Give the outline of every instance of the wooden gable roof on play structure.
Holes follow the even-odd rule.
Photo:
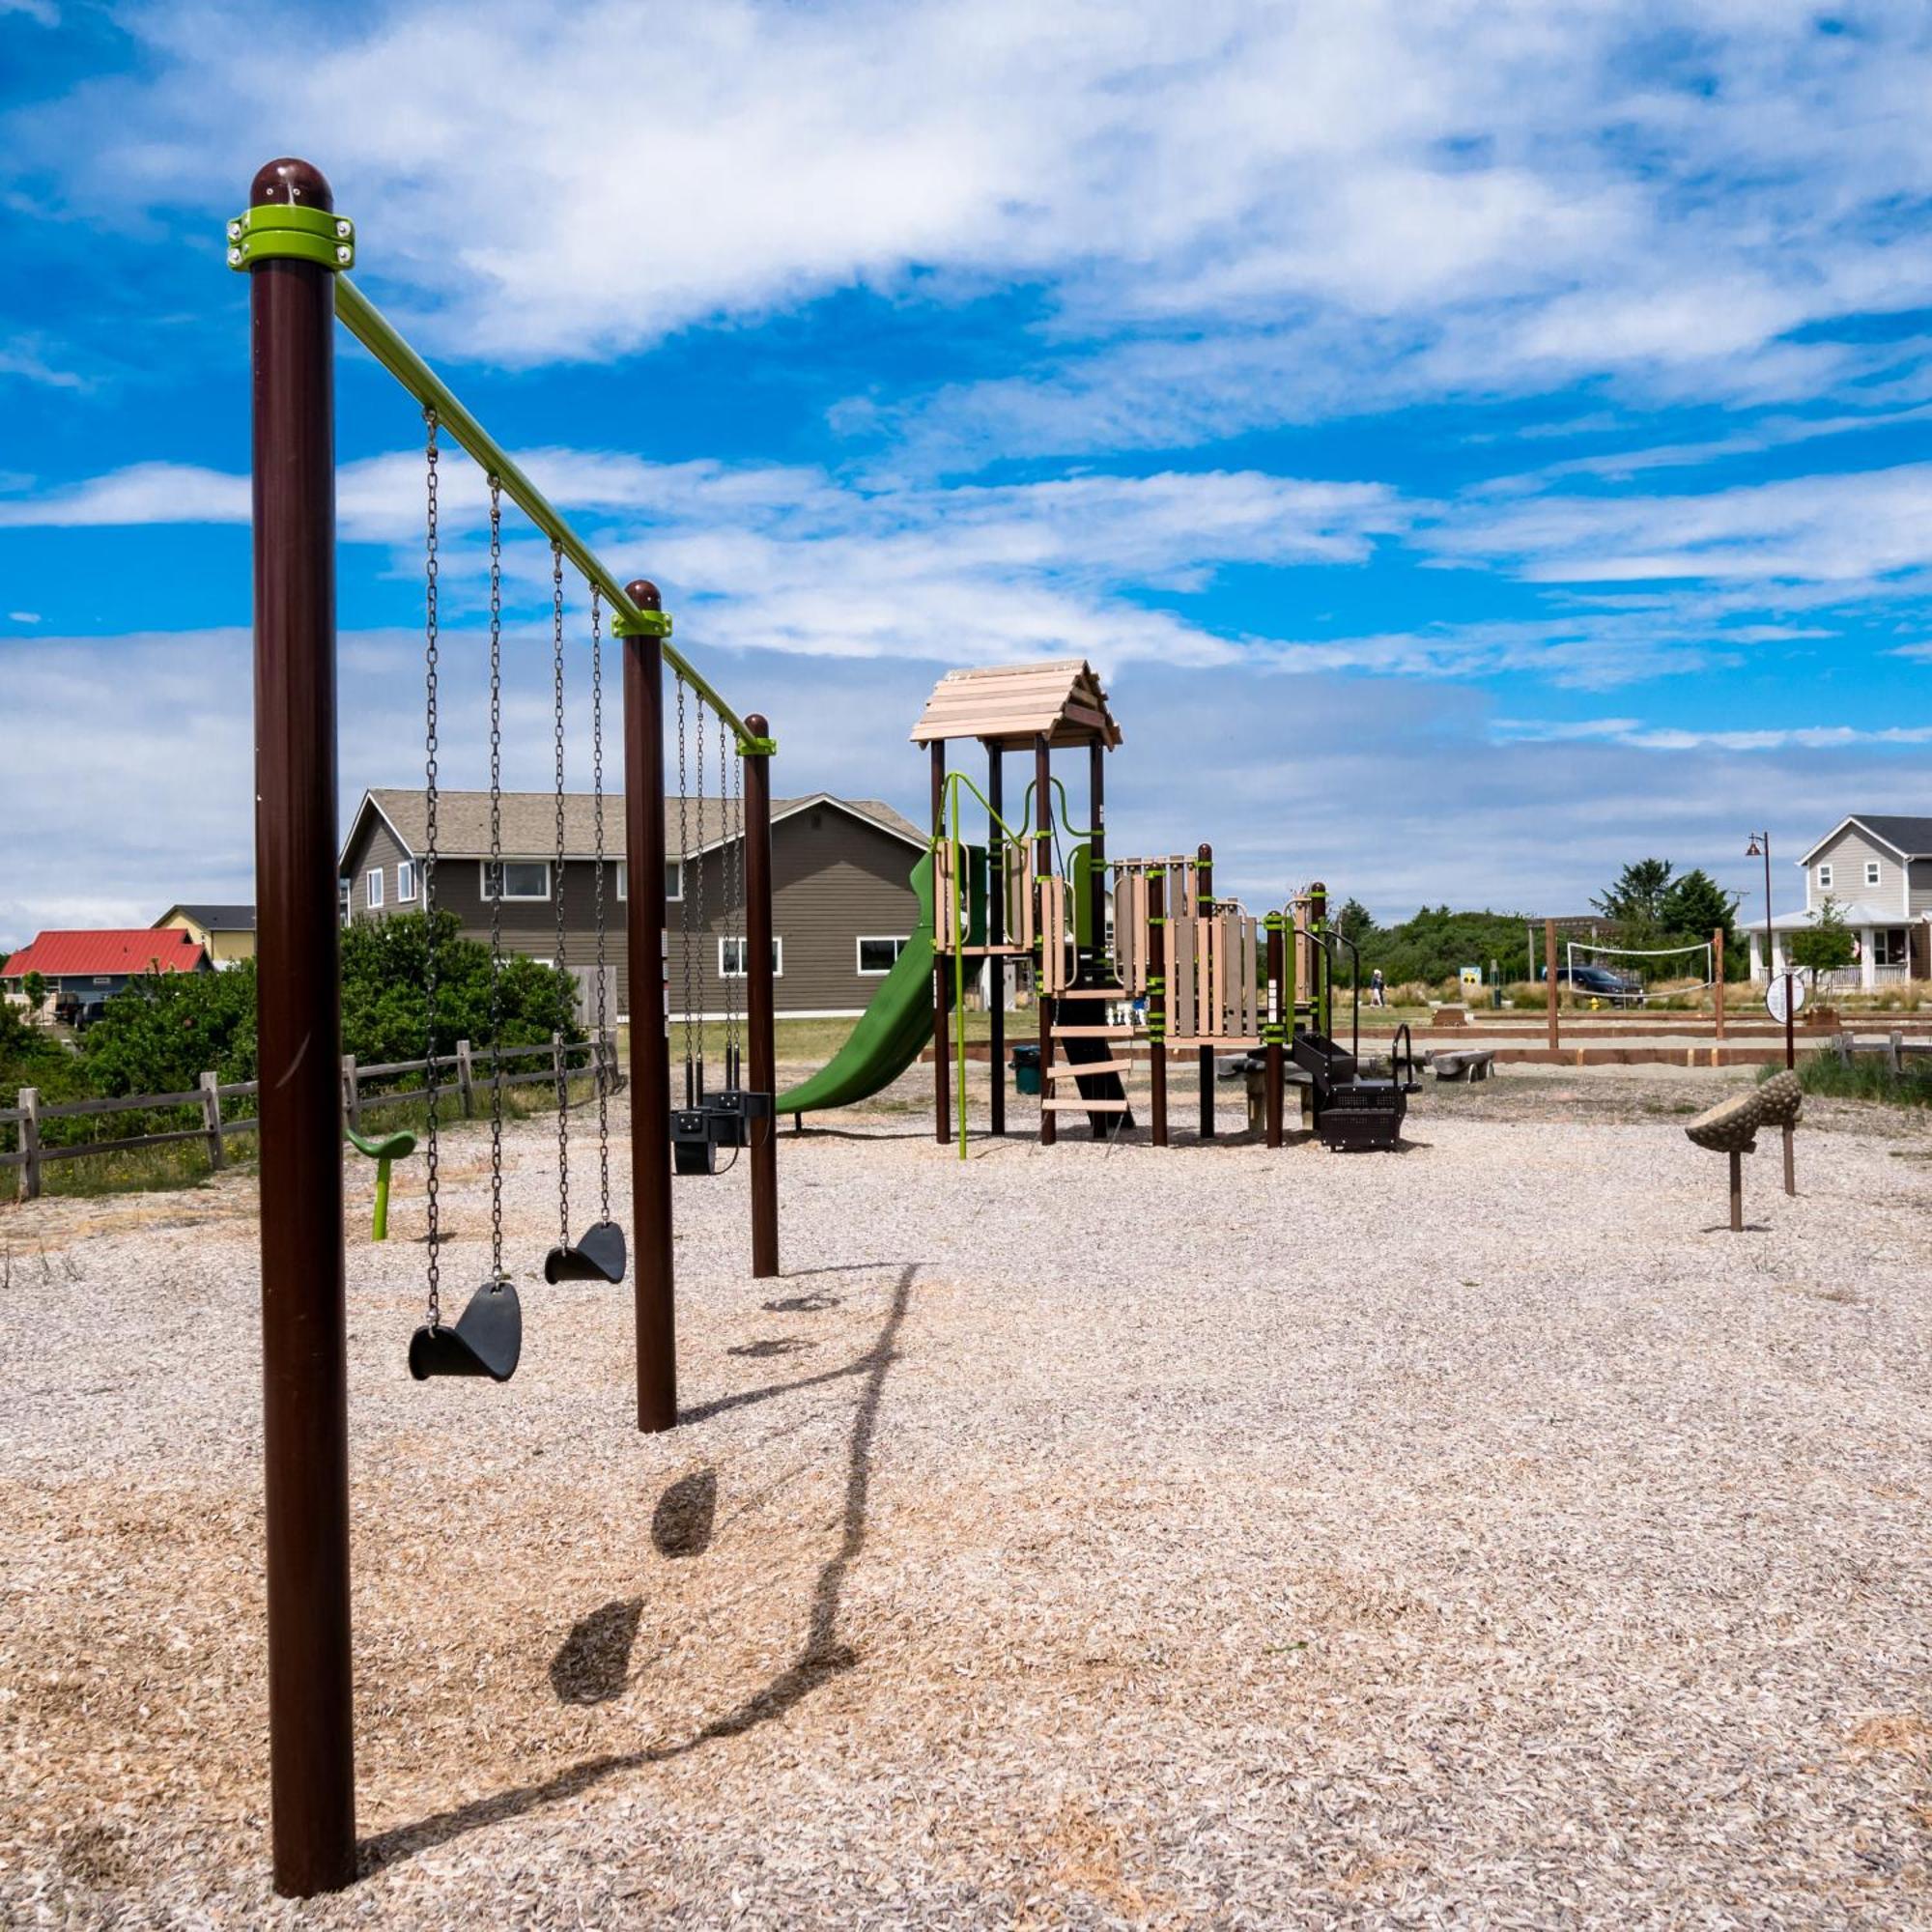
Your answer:
[[[951,671],[937,683],[910,738],[919,745],[968,737],[1007,747],[1029,745],[1043,733],[1054,747],[1086,744],[1097,738],[1111,750],[1123,738],[1097,676],[1083,659],[1065,659]]]

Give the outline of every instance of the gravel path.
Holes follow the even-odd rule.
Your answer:
[[[745,1174],[677,1184],[685,1427],[653,1439],[632,1432],[625,1292],[528,1286],[525,1364],[509,1386],[409,1382],[402,1356],[420,1300],[420,1202],[401,1179],[391,1243],[372,1249],[359,1173],[350,1248],[361,1883],[335,1900],[277,1903],[267,1892],[253,1184],[0,1211],[0,1923],[97,1925],[1324,1925],[1877,1926],[1932,1925],[1932,1330],[1924,1264],[1932,1138],[1841,1126],[1801,1139],[1801,1197],[1783,1198],[1770,1152],[1748,1165],[1749,1234],[1723,1235],[1723,1171],[1665,1119],[1498,1119],[1510,1079],[1480,1096],[1423,1094],[1405,1155],[1332,1157],[1317,1148],[980,1145],[963,1167],[921,1135],[786,1138],[781,1164],[785,1280],[748,1278]],[[551,1237],[547,1129],[512,1131],[511,1252],[533,1265]],[[481,1145],[456,1148],[446,1279],[479,1279],[488,1258]]]

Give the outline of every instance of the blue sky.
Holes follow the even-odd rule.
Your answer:
[[[0,0],[0,211],[8,262],[0,320],[0,945],[50,924],[148,921],[174,900],[251,892],[245,286],[222,266],[222,230],[261,160],[298,152],[322,165],[358,229],[358,277],[618,568],[661,581],[684,648],[781,736],[781,786],[923,800],[923,764],[904,739],[926,687],[951,665],[1079,653],[1102,668],[1127,735],[1111,772],[1114,839],[1136,851],[1216,843],[1224,878],[1263,904],[1316,875],[1393,918],[1424,901],[1570,912],[1630,857],[1705,866],[1761,904],[1744,837],[1765,823],[1787,857],[1852,810],[1932,811],[1932,23],[1918,7],[1310,1],[1299,6],[859,5],[254,7]],[[420,430],[408,399],[344,337],[339,371],[343,792],[420,779]],[[482,778],[479,489],[453,478],[447,595],[456,782]],[[511,780],[548,782],[547,554],[512,536]]]

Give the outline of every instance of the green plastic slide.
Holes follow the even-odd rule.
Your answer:
[[[846,1042],[825,1067],[777,1100],[776,1113],[781,1117],[852,1105],[883,1090],[911,1065],[932,1036],[934,949],[933,945],[932,857],[928,851],[914,866],[909,881],[919,902],[920,918],[913,933]],[[982,940],[984,921],[984,856],[981,848],[971,848],[972,906],[968,931],[976,944]]]

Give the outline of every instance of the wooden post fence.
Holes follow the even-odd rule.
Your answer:
[[[212,1171],[221,1171],[225,1166],[225,1152],[220,1101],[220,1086],[218,1072],[203,1071],[199,1080],[208,1144],[208,1153]]]
[[[1559,1035],[1556,928],[1554,919],[1545,921],[1545,952],[1547,993],[1547,1039],[1548,1049],[1553,1052],[1559,1049]]]

